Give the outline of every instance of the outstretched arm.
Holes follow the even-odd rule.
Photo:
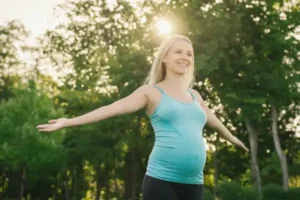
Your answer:
[[[137,89],[132,94],[109,105],[101,107],[97,109],[83,115],[74,118],[68,119],[63,118],[49,121],[48,124],[38,125],[37,127],[40,131],[49,132],[57,130],[62,128],[87,124],[103,120],[114,116],[118,116],[123,114],[130,113],[137,111],[143,108],[147,105],[148,101],[147,90],[147,86],[145,85]]]
[[[201,96],[196,90],[192,90],[193,93],[200,104],[204,110],[207,116],[207,125],[209,126],[218,132],[221,136],[222,137],[231,143],[246,151],[249,151],[247,147],[237,138],[230,133],[229,131],[223,124],[214,114],[207,106],[204,102]]]

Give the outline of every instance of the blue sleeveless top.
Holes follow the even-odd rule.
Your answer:
[[[203,170],[206,160],[206,150],[202,132],[207,120],[205,112],[199,104],[192,93],[188,90],[193,98],[193,102],[189,103],[185,103],[177,100],[172,97],[165,94],[161,88],[154,86],[161,91],[162,95],[161,101],[155,110],[154,113],[149,116],[155,133],[155,141],[154,146],[148,160],[146,175],[166,181],[189,184],[203,184],[204,181]]]

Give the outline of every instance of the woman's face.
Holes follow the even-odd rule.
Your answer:
[[[171,71],[176,74],[183,75],[188,72],[189,68],[192,66],[193,60],[193,51],[192,47],[189,42],[188,42],[184,40],[179,40],[174,43],[174,44],[169,50],[163,60],[167,69],[165,70],[170,71]]]

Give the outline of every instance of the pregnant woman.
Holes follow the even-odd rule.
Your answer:
[[[70,119],[62,118],[48,121],[48,124],[38,125],[39,131],[50,132],[67,127],[87,124],[103,120],[112,117],[134,112],[145,108],[148,114],[155,132],[155,144],[149,157],[146,174],[145,174],[142,187],[143,200],[201,200],[203,188],[203,169],[205,165],[206,157],[205,145],[203,138],[203,128],[206,124],[214,129],[225,139],[243,150],[248,151],[244,144],[234,136],[227,129],[205,104],[202,98],[198,92],[192,88],[194,77],[194,54],[191,41],[187,37],[180,35],[173,35],[163,41],[158,50],[158,52],[144,85],[136,89],[132,94],[109,105],[101,107],[86,114]]]

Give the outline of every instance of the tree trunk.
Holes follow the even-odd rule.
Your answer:
[[[128,200],[135,200],[136,194],[136,175],[137,177],[136,170],[136,162],[135,149],[131,149],[131,151],[127,153],[126,157],[125,158],[125,193],[124,198]]]
[[[20,189],[19,200],[22,200],[24,195],[25,183],[26,175],[26,171],[25,167],[22,167],[21,172],[20,178],[21,176],[20,183]]]
[[[83,166],[82,162],[79,162],[77,165],[76,172],[77,170],[76,175],[76,186],[77,184],[76,189],[77,187],[76,194],[76,198],[77,200],[81,200],[82,198],[81,193],[82,185],[83,177],[82,179],[83,170]]]
[[[118,200],[120,197],[120,193],[117,181],[117,179],[116,174],[114,178],[115,192],[116,194],[115,195],[117,198]]]
[[[102,183],[101,176],[101,162],[100,159],[96,169],[96,193],[95,200],[100,200],[100,197],[102,185],[101,181]]]
[[[75,189],[76,200],[80,200],[78,193],[79,193],[79,166],[77,163],[76,168],[75,179],[76,191]]]
[[[137,153],[136,149],[137,145],[136,142],[130,149],[128,153],[126,154],[125,159],[125,184],[125,193],[124,198],[127,200],[134,200],[136,199],[137,173],[137,168],[138,164],[137,157]],[[140,127],[141,117],[138,117],[135,129],[136,134],[137,133],[139,133],[140,129]]]
[[[65,196],[66,200],[70,200],[70,192],[68,184],[68,179],[67,170],[66,170],[63,182],[65,190]]]
[[[110,194],[109,187],[109,183],[107,180],[106,185],[106,200],[110,200]]]
[[[74,172],[72,178],[73,176],[72,181],[72,189],[73,197],[74,195],[76,200],[80,200],[81,198],[80,192],[81,186],[81,174],[83,166],[82,165],[79,161],[75,166],[74,165],[73,172]]]
[[[245,120],[247,130],[249,134],[250,149],[251,159],[251,169],[252,177],[254,181],[254,184],[258,192],[260,200],[262,197],[262,184],[259,166],[258,163],[257,155],[258,147],[258,135],[257,131],[249,120]]]
[[[280,161],[282,173],[283,187],[284,191],[288,191],[289,187],[289,182],[288,168],[287,164],[286,157],[283,151],[280,143],[280,139],[278,133],[278,124],[277,126],[278,114],[277,109],[275,105],[273,105],[271,106],[272,114],[272,134],[275,147],[276,151]]]
[[[77,190],[76,185],[77,187],[76,180],[76,165],[72,166],[72,167],[70,171],[71,187],[69,188],[70,190],[70,199],[76,199],[76,192]]]
[[[0,187],[2,187],[2,190],[0,192],[0,200],[4,199],[3,198],[3,194],[6,188],[5,187],[6,180],[7,176],[5,170],[3,170],[1,174],[1,182]]]
[[[115,195],[117,199],[120,199],[120,195],[121,197],[120,193],[119,188],[117,181],[117,168],[115,167],[114,174],[114,181],[115,191]],[[113,154],[115,166],[116,166],[117,166],[117,161],[116,154],[115,150],[113,150]]]

